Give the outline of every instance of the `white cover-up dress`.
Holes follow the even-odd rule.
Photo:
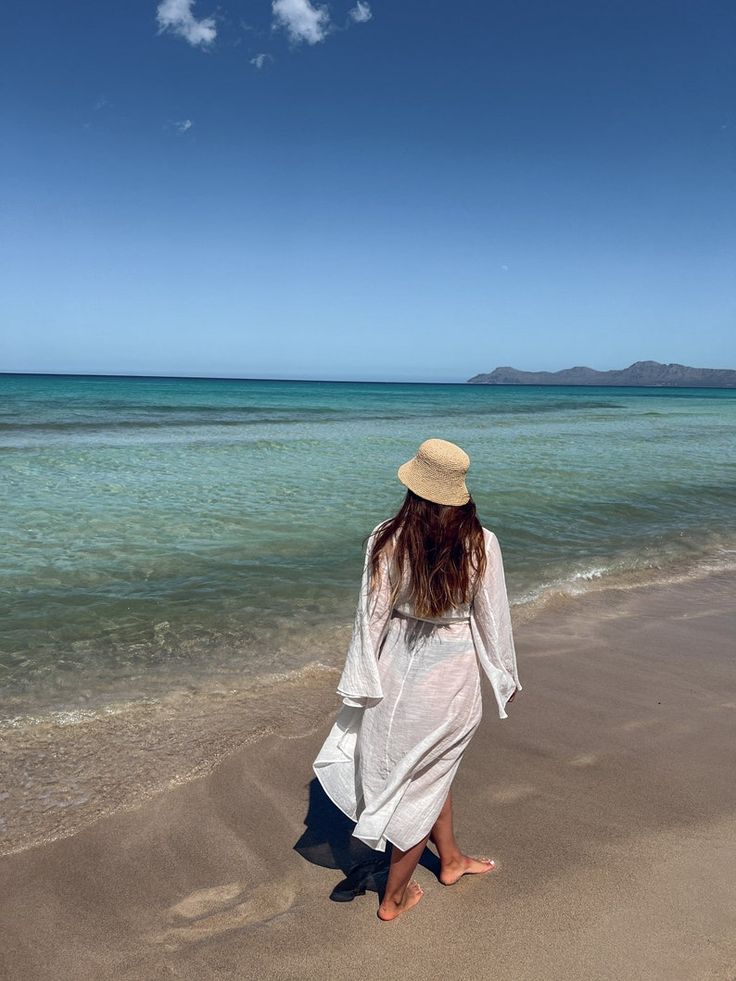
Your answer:
[[[370,557],[378,525],[368,540],[353,633],[337,690],[344,704],[312,767],[328,797],[356,824],[353,835],[375,850],[385,851],[387,840],[404,852],[428,834],[440,813],[465,750],[482,718],[480,667],[491,682],[501,719],[508,717],[504,707],[514,691],[520,688],[501,550],[496,535],[484,527],[486,570],[481,582],[476,583],[472,601],[431,621],[414,616],[406,580],[394,606],[390,607],[392,564],[383,550],[379,567],[379,578],[373,590],[370,586]]]

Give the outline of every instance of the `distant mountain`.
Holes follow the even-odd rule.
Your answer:
[[[468,380],[468,384],[511,385],[580,385],[613,386],[682,387],[736,388],[736,370],[726,369],[694,368],[675,363],[665,364],[654,361],[638,361],[623,369],[600,371],[584,366],[578,366],[553,372],[543,371],[523,371],[509,366],[497,367],[491,373],[477,375]]]

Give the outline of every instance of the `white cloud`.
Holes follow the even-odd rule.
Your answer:
[[[258,70],[262,69],[265,63],[274,59],[272,57],[269,53],[257,53],[254,57],[250,59],[250,64],[255,66]]]
[[[356,5],[349,11],[349,15],[352,20],[357,23],[364,23],[372,19],[373,15],[369,4],[361,0],[357,0]]]
[[[207,46],[215,40],[217,32],[214,17],[208,17],[198,20],[194,17],[192,10],[195,0],[161,0],[157,8],[157,18],[160,33],[168,30],[184,39],[193,46]]]
[[[308,0],[273,0],[272,5],[274,20],[274,26],[283,27],[288,33],[290,39],[296,43],[303,41],[313,44],[323,41],[330,29],[330,20],[329,13],[326,7],[316,7]]]
[[[192,120],[188,119],[183,120],[174,122],[173,125],[178,132],[183,134],[192,128],[193,124]]]

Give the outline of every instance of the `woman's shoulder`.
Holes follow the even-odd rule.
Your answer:
[[[368,550],[372,548],[381,529],[388,524],[391,519],[386,519],[386,520],[379,522],[370,532],[367,537],[367,541],[366,546]]]
[[[501,554],[501,545],[497,536],[494,531],[483,526],[484,541],[486,554],[495,558],[500,558]]]
[[[391,519],[385,519],[377,524],[372,530],[369,535],[369,537],[373,537],[385,526],[389,523]]]

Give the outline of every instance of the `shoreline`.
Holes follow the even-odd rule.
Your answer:
[[[342,647],[347,645],[352,622],[352,612],[339,623],[331,619],[325,624],[291,624],[291,632],[303,639],[305,631],[318,637],[331,650],[336,649],[339,657],[331,665],[318,659],[296,664],[281,671],[251,674],[213,675],[211,688],[195,688],[193,682],[202,683],[202,678],[171,679],[171,690],[161,694],[118,696],[111,691],[101,692],[96,696],[101,701],[94,707],[52,708],[44,705],[39,712],[22,711],[0,717],[0,732],[26,726],[42,725],[67,726],[169,702],[178,690],[194,697],[229,692],[242,695],[271,686],[298,683],[302,674],[308,677],[321,672],[341,669]],[[662,556],[663,561],[637,567],[615,565],[615,559],[601,560],[604,564],[587,567],[526,588],[520,595],[510,597],[514,625],[526,623],[550,608],[567,603],[590,592],[612,590],[630,590],[697,580],[736,571],[736,538],[729,538],[704,546],[702,552],[688,556]]]
[[[339,705],[327,678],[317,700],[327,713],[320,723],[301,721],[223,756],[210,772],[159,794],[132,810],[120,810],[73,835],[0,858],[4,889],[0,904],[7,975],[33,981],[54,977],[143,979],[167,976],[196,979],[253,976],[265,979],[323,978],[326,959],[336,976],[356,969],[379,977],[387,958],[406,957],[403,972],[410,978],[445,976],[442,952],[451,948],[457,976],[502,979],[596,978],[727,979],[736,976],[736,932],[732,884],[736,879],[736,787],[730,777],[736,765],[736,688],[732,659],[736,633],[736,573],[728,572],[677,583],[587,592],[520,625],[515,635],[524,689],[504,722],[494,717],[488,686],[484,686],[484,718],[454,783],[458,838],[467,851],[495,856],[499,870],[448,889],[437,884],[430,861],[417,872],[426,894],[418,907],[389,927],[375,918],[375,892],[340,906],[329,901],[344,856],[329,836],[341,823],[320,801],[312,785],[311,762]]]
[[[277,731],[297,734],[322,724],[335,706],[333,689],[342,667],[342,652],[347,648],[351,626],[347,623],[330,630],[331,647],[340,654],[334,664],[317,660],[276,675],[254,676],[236,688],[220,683],[207,690],[174,689],[170,695],[36,716],[17,716],[0,721],[6,751],[0,766],[0,785],[10,788],[0,810],[0,858],[71,836],[104,817],[138,807],[173,788],[205,776],[232,753]],[[576,604],[594,596],[637,594],[642,590],[702,582],[736,573],[736,559],[730,560],[728,548],[720,547],[712,555],[662,567],[568,578],[512,603],[514,633],[541,617],[574,615]],[[159,751],[151,758],[151,745]]]

